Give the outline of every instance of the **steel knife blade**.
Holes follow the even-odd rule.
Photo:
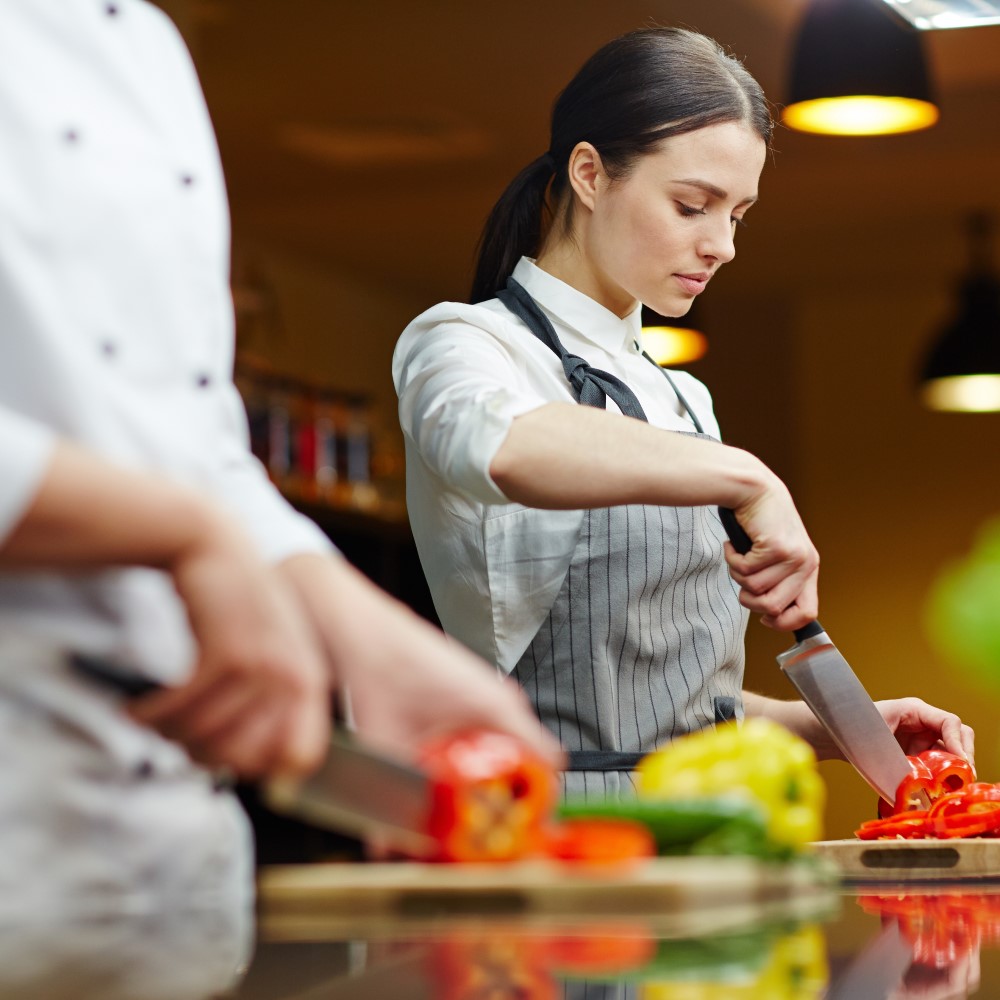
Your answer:
[[[912,772],[903,750],[859,679],[817,620],[795,631],[796,644],[777,657],[779,666],[847,759],[878,794],[888,802],[893,804],[899,783]],[[720,508],[720,516],[731,542],[739,553],[749,552],[752,543],[730,509]]]
[[[435,854],[437,844],[427,833],[432,799],[431,782],[423,772],[367,749],[342,730],[334,729],[324,759],[315,771],[303,779],[273,778],[259,785],[260,798],[275,812],[304,820],[318,826],[367,839],[374,837],[388,846],[397,848],[414,857],[427,857]],[[75,671],[129,698],[141,697],[163,688],[161,684],[124,667],[96,657],[74,653],[68,655],[68,662]]]
[[[780,668],[822,724],[846,758],[879,795],[889,803],[894,803],[897,787],[912,772],[905,753],[864,687],[844,657],[834,645],[817,620],[794,633],[799,642],[777,657]]]

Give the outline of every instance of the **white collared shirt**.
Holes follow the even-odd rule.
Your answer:
[[[214,135],[192,62],[175,28],[160,10],[140,0],[6,0],[0,36],[0,543],[32,503],[57,438],[65,436],[121,465],[165,474],[214,495],[250,533],[265,558],[276,561],[297,551],[329,551],[326,537],[285,503],[249,451],[245,412],[232,382],[233,314],[229,283],[229,222],[225,188]],[[71,576],[9,572],[0,574],[0,683],[19,683],[3,659],[3,634],[14,628],[83,651],[115,656],[166,681],[190,667],[192,644],[186,617],[168,576],[151,570],[130,569]]]
[[[407,503],[413,532],[438,615],[445,630],[507,673],[513,668],[546,617],[565,576],[582,522],[582,511],[543,511],[507,501],[488,471],[515,418],[550,402],[576,402],[558,357],[496,299],[478,304],[440,303],[419,316],[404,330],[393,355],[393,373],[406,449]],[[652,426],[691,433],[695,428],[663,374],[641,354],[640,308],[621,319],[592,299],[522,258],[513,275],[546,313],[566,349],[627,383],[640,401]],[[689,373],[675,372],[671,375],[708,435],[720,436],[707,389]]]

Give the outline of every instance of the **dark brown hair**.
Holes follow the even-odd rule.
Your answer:
[[[605,169],[612,180],[624,177],[639,156],[651,152],[662,139],[727,122],[747,122],[769,145],[774,127],[769,105],[759,85],[739,61],[709,37],[685,29],[653,28],[634,31],[611,41],[591,56],[556,100],[552,113],[549,150],[522,170],[509,185],[491,211],[481,236],[470,302],[489,300],[503,287],[521,256],[537,256],[540,249],[543,212],[551,183],[551,200],[558,205],[566,189],[568,157],[579,141],[589,141],[599,152]]]

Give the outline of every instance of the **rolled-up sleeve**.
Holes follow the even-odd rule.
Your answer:
[[[393,361],[393,376],[399,399],[399,419],[404,434],[410,439],[427,466],[451,488],[481,503],[492,504],[509,502],[490,475],[490,466],[516,417],[544,405],[545,399],[525,386],[514,358],[487,330],[459,321],[434,322],[428,319],[434,310],[407,328],[397,346]]]
[[[0,408],[0,547],[4,544],[11,533],[21,520],[39,489],[55,448],[56,436],[52,430],[39,423],[4,408]]]

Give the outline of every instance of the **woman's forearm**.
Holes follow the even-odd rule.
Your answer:
[[[829,759],[841,757],[840,753],[827,732],[805,702],[800,700],[784,700],[766,697],[749,691],[743,691],[743,697],[745,713],[748,717],[764,717],[780,724],[802,738],[812,746],[819,759]]]
[[[572,509],[638,503],[678,506],[714,504],[735,508],[780,482],[757,458],[742,450],[692,436],[656,428],[641,421],[589,407],[562,403],[550,403],[517,417],[490,467],[491,477],[510,500],[530,506],[551,509]]]

